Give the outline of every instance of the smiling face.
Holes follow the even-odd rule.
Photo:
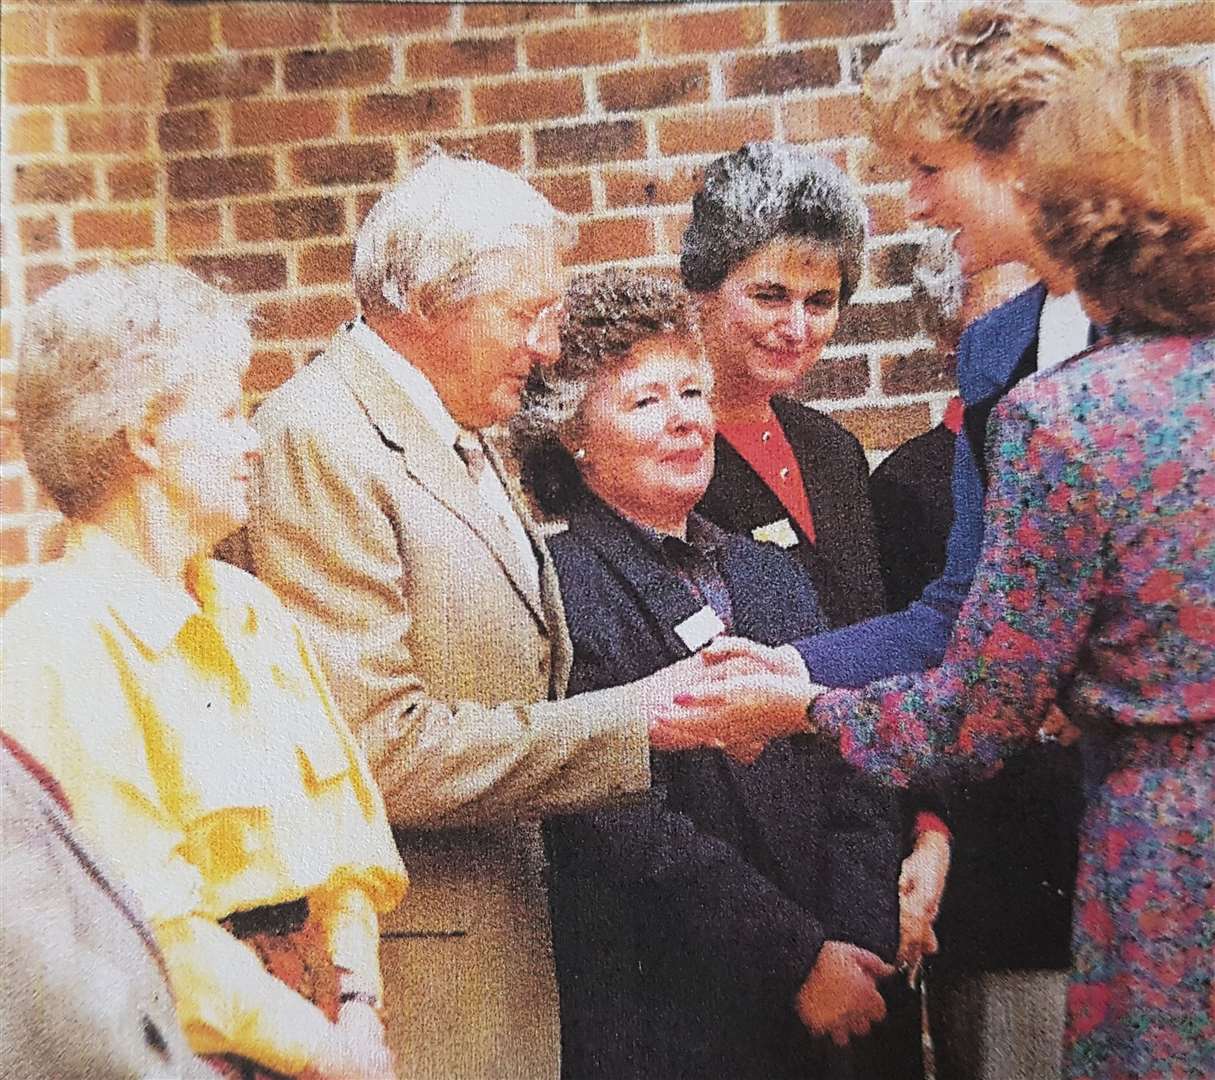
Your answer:
[[[439,395],[457,423],[468,429],[481,429],[506,422],[517,413],[528,374],[534,364],[548,366],[555,362],[559,353],[558,330],[563,277],[559,252],[551,239],[494,257],[495,265],[486,269],[502,285],[449,307],[432,317],[428,348],[442,361],[427,370]]]
[[[910,151],[912,173],[908,211],[913,218],[955,233],[954,244],[966,275],[974,275],[1006,262],[1024,262],[1035,247],[1028,218],[1016,196],[1013,177],[1002,159],[960,142],[926,142],[917,143]]]
[[[584,482],[603,501],[628,518],[664,532],[681,532],[688,514],[707,490],[713,471],[714,418],[708,401],[713,375],[694,340],[670,335],[643,341],[631,349],[626,359],[599,373],[575,419],[569,449],[584,452],[578,459]]]
[[[716,289],[701,296],[700,317],[707,350],[717,375],[719,399],[726,405],[737,399],[753,400],[792,390],[805,376],[835,332],[840,312],[841,271],[838,253],[808,240],[785,238],[774,241],[739,263]]]

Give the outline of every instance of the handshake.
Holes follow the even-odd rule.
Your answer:
[[[746,639],[725,637],[715,640],[699,653],[657,672],[642,682],[643,707],[650,718],[650,740],[655,749],[671,751],[710,747],[722,750],[746,764],[757,759],[769,740],[809,731],[807,709],[823,688],[813,684],[798,651],[792,646],[768,647]]]

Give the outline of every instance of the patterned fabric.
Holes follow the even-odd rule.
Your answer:
[[[229,920],[222,920],[221,925],[240,936],[245,944],[255,951],[266,971],[321,1009],[331,1022],[336,1022],[339,1010],[339,974],[328,953],[322,928],[316,921],[310,921],[290,933],[264,932],[242,936]],[[284,1074],[270,1070],[248,1059],[234,1055],[212,1055],[205,1059],[218,1076],[233,1080],[283,1080]]]
[[[813,712],[818,728],[839,734],[845,757],[898,783],[967,766],[994,765],[1012,744],[1031,739],[1055,699],[1084,731],[1091,792],[1082,841],[1073,935],[1076,963],[1069,994],[1068,1077],[1205,1078],[1215,1075],[1215,825],[1215,380],[1215,340],[1174,339],[1115,343],[1026,382],[997,411],[989,439],[992,474],[981,563],[942,666],[921,676],[902,676],[820,698]]]

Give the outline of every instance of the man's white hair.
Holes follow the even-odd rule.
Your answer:
[[[499,281],[487,273],[495,255],[525,249],[548,233],[561,250],[572,246],[577,232],[573,223],[520,177],[481,161],[450,156],[437,148],[395,185],[383,193],[367,215],[356,237],[353,271],[354,291],[364,309],[388,307],[401,312],[416,310],[425,313],[492,289]]]
[[[67,516],[79,517],[101,505],[124,475],[128,460],[127,433],[141,429],[157,406],[192,378],[205,378],[225,364],[242,374],[248,363],[251,345],[247,306],[179,266],[151,263],[138,266],[108,266],[70,277],[46,292],[28,311],[19,352],[16,392],[16,413],[27,467]]]

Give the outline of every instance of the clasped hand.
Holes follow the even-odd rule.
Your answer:
[[[742,762],[755,761],[769,740],[807,731],[806,711],[816,692],[800,655],[792,646],[768,647],[743,638],[719,638],[697,654],[652,676],[645,704],[651,720],[651,744],[666,752],[707,746],[721,749]]]

